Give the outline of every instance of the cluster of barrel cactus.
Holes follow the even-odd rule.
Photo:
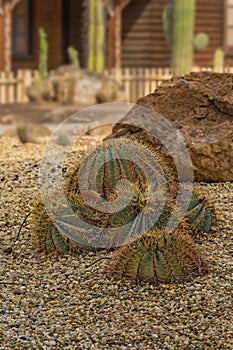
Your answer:
[[[109,269],[109,275],[119,278],[126,277],[136,282],[147,281],[152,283],[167,282],[178,282],[187,280],[206,271],[206,264],[200,251],[193,240],[197,231],[209,231],[213,215],[212,211],[198,199],[197,195],[193,194],[187,211],[177,228],[168,232],[165,227],[173,215],[174,220],[179,217],[178,209],[174,210],[174,205],[178,191],[178,185],[175,172],[172,168],[168,166],[164,158],[148,143],[123,137],[104,142],[87,153],[69,172],[64,188],[65,197],[75,215],[92,228],[87,233],[84,226],[77,227],[72,216],[61,218],[61,224],[55,225],[46,211],[42,199],[36,202],[33,213],[34,231],[33,237],[39,248],[49,254],[56,252],[62,254],[69,252],[78,252],[83,249],[96,250],[104,248],[98,245],[100,237],[105,237],[104,249],[115,249]],[[67,232],[71,227],[74,238],[76,234],[82,239],[72,240]],[[156,208],[160,209],[161,200],[163,205],[160,215],[154,219]],[[113,210],[105,210],[109,205]]]

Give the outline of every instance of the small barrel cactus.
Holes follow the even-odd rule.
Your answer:
[[[190,231],[193,236],[197,233],[203,233],[201,232],[207,233],[211,230],[211,226],[216,220],[214,210],[214,208],[211,202],[207,200],[203,194],[201,194],[193,193],[193,195],[189,204],[189,206],[186,212],[184,217],[190,229]]]
[[[80,182],[83,188],[89,189],[91,183],[94,190],[102,197],[107,200],[116,192],[116,187],[118,182],[123,179],[128,180],[133,184],[137,183],[142,193],[148,190],[148,182],[147,177],[152,174],[151,178],[157,182],[153,187],[158,189],[166,185],[169,195],[175,196],[177,189],[175,174],[167,165],[158,153],[149,144],[140,142],[134,139],[120,138],[105,142],[98,146],[84,157],[71,172],[66,188],[66,193],[79,193]],[[80,172],[84,173],[81,180]]]
[[[175,283],[187,281],[197,276],[207,272],[207,265],[201,252],[190,236],[178,229],[171,233],[166,232],[163,230],[155,229],[143,235],[135,241],[128,244],[117,250],[114,254],[108,270],[108,275],[117,279],[125,278],[131,280],[136,283],[147,282],[157,285],[160,283]]]

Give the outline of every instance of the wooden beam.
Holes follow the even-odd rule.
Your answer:
[[[0,0],[0,15],[3,15],[3,4],[4,0]]]
[[[118,70],[120,70],[121,66],[121,33],[122,27],[121,29],[122,24],[121,17],[122,14],[120,2],[119,0],[115,2],[114,16],[115,18],[115,68]]]
[[[12,65],[12,12],[13,8],[22,0],[0,0],[0,5],[2,5],[4,25],[4,70],[7,72],[11,71]]]
[[[11,9],[12,11],[12,5],[10,1],[5,1],[3,8],[4,24],[4,70],[7,72],[11,71],[12,49],[12,18],[11,13],[12,15]]]
[[[132,0],[104,0],[104,4],[107,10],[109,15],[112,16],[114,16],[115,9],[116,3],[117,5],[117,2],[120,7],[122,11],[125,7],[125,6],[129,4]]]
[[[108,55],[108,66],[109,72],[111,75],[111,71],[112,69],[115,65],[115,26],[115,19],[113,16],[109,16],[108,19],[108,41],[107,39],[108,45],[108,51],[107,49]]]
[[[12,10],[14,7],[15,6],[22,0],[12,0]]]
[[[3,15],[4,10],[3,12],[3,10],[5,2],[11,2],[11,4],[12,8],[20,2],[22,0],[10,0],[12,1],[7,0],[3,1],[5,0],[0,0],[0,15]]]
[[[107,10],[110,17],[108,23],[108,28],[109,32],[108,39],[108,65],[110,70],[114,66],[116,70],[120,70],[121,66],[121,50],[122,42],[121,44],[122,24],[122,11],[124,8],[131,0],[104,0],[105,6]]]

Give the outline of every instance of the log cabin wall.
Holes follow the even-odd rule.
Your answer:
[[[37,0],[37,5],[36,10],[38,14],[36,21],[36,28],[43,27],[48,35],[49,47],[49,51],[48,68],[51,69],[55,68],[62,64],[62,0]],[[39,52],[39,45],[37,45],[37,50],[36,54],[38,58]],[[37,42],[38,40],[38,35],[36,32],[37,36]]]
[[[165,42],[162,23],[162,13],[165,5],[173,0],[134,0],[124,9],[122,19],[122,67],[169,67],[171,64],[171,50]],[[82,6],[83,0],[29,0],[34,3],[33,10],[33,55],[26,59],[13,59],[13,69],[22,68],[38,68],[38,63],[39,47],[38,28],[43,27],[48,34],[49,46],[49,57],[48,68],[53,69],[65,62],[64,57],[64,52],[69,45],[73,45],[80,53],[80,57],[82,63],[85,52],[81,29],[83,11]],[[194,58],[194,64],[198,66],[212,66],[213,61],[214,51],[217,47],[223,47],[224,41],[224,0],[197,0],[195,33],[204,32],[209,35],[209,43],[207,47],[203,52],[195,53]],[[3,69],[3,56],[4,50],[3,45],[4,41],[3,18],[4,17],[0,16],[0,69]],[[64,23],[64,4],[69,3],[68,19]],[[64,25],[68,25],[68,39],[64,43]],[[232,57],[226,57],[226,63],[233,64]]]
[[[201,52],[195,53],[194,58],[194,65],[204,67],[209,67],[213,65],[214,52],[216,48],[223,48],[224,38],[224,0],[196,0],[196,8],[195,29],[195,33],[202,32],[206,33],[208,35],[209,39],[208,45],[205,50]]]
[[[68,22],[68,35],[66,48],[66,50],[68,46],[73,46],[79,53],[79,57],[80,63],[83,67],[84,63],[84,52],[83,45],[84,47],[83,36],[84,36],[82,22],[82,18],[84,10],[83,1],[71,0],[69,2],[69,6],[68,15],[69,13]],[[66,0],[65,1],[68,3],[68,1]]]
[[[62,0],[33,0],[33,29],[32,27],[33,34],[33,52],[32,57],[27,58],[23,59],[14,59],[12,65],[13,69],[24,68],[28,68],[35,69],[38,67],[39,49],[39,45],[38,28],[43,27],[48,34],[49,50],[48,68],[53,69],[59,66],[62,62]]]
[[[171,2],[171,0],[132,0],[132,2],[124,8],[122,16],[122,67],[169,67],[171,63],[171,51],[165,40],[162,21],[162,13],[165,5]]]
[[[163,30],[162,17],[163,10],[166,4],[172,2],[172,0],[134,0],[123,10],[122,25],[122,67],[169,67],[171,64],[171,50],[166,43]],[[215,49],[219,47],[223,47],[223,39],[224,4],[224,0],[196,0],[196,11],[195,32],[205,32],[209,37],[209,43],[207,47],[203,52],[195,53],[194,58],[194,65],[201,66],[212,66],[213,62],[213,57]]]

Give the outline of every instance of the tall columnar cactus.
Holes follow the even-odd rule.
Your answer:
[[[163,18],[164,30],[167,43],[172,46],[173,55],[172,62],[173,71],[173,75],[182,75],[188,73],[192,70],[193,56],[193,51],[201,51],[205,48],[208,43],[208,36],[204,33],[199,33],[194,37],[195,9],[195,0],[175,0],[174,4],[168,4],[165,8],[163,14]]]
[[[193,38],[194,26],[195,4],[195,0],[176,0],[174,10],[174,32],[173,55],[173,75],[180,75],[188,73],[192,70],[193,50]]]
[[[47,76],[47,70],[48,52],[48,47],[47,34],[43,28],[40,28],[39,31],[39,46],[40,50],[39,55],[39,72],[41,79],[45,79]]]
[[[104,13],[104,6],[102,0],[89,0],[89,17],[88,40],[88,44],[89,49],[88,56],[88,69],[95,72],[99,73],[103,73],[104,69],[104,52],[105,36]]]

